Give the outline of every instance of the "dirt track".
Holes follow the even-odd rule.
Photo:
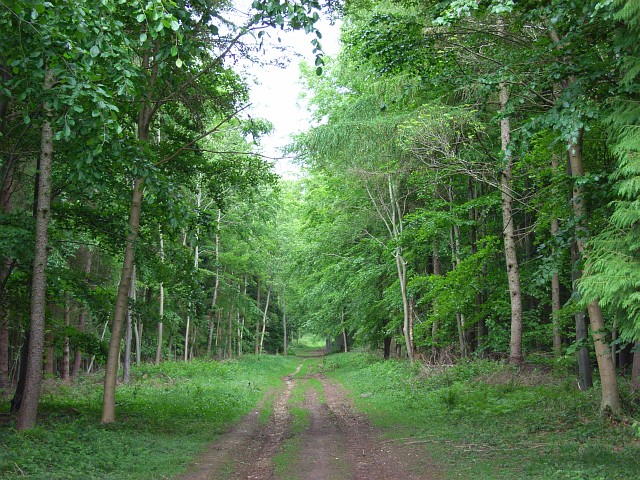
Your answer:
[[[387,480],[441,479],[422,445],[404,445],[386,440],[366,417],[356,412],[344,388],[335,382],[319,375],[296,377],[298,371],[284,378],[283,389],[273,394],[273,412],[267,423],[260,421],[260,407],[248,415],[229,432],[216,441],[179,480],[233,480],[248,479],[271,480],[367,480],[377,478]],[[304,424],[293,427],[292,406],[303,412]],[[303,392],[303,402],[295,405],[290,401],[293,390]]]

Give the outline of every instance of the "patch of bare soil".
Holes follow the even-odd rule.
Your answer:
[[[323,391],[319,392],[314,388],[307,388],[303,407],[308,411],[309,427],[294,436],[291,432],[291,420],[288,400],[297,380],[288,375],[285,379],[285,388],[275,397],[273,415],[265,425],[259,422],[259,408],[245,417],[243,421],[217,441],[180,480],[236,480],[245,479],[268,480],[366,480],[377,478],[388,480],[437,480],[443,477],[431,461],[424,444],[408,442],[402,443],[386,440],[380,431],[371,425],[367,417],[357,412],[343,387],[336,383],[321,376],[314,376],[320,381]],[[286,440],[296,440],[296,444],[300,446],[286,472],[274,473],[273,458],[282,448]]]
[[[320,377],[324,390],[328,406],[336,417],[346,439],[346,452],[349,458],[349,462],[353,469],[351,480],[366,480],[377,478],[388,480],[436,480],[443,477],[432,462],[424,445],[408,442],[402,444],[386,441],[381,432],[372,425],[367,417],[357,412],[343,387],[336,383],[325,378]]]
[[[273,468],[271,459],[278,449],[289,426],[288,400],[294,385],[291,374],[285,378],[285,388],[277,394],[273,404],[273,413],[266,424],[260,423],[260,412],[267,398],[263,399],[254,411],[244,417],[242,421],[221,437],[191,466],[188,472],[178,478],[178,480],[211,480],[270,479],[273,475]],[[271,392],[266,395],[275,395]],[[299,371],[299,367],[293,375]]]
[[[338,419],[326,402],[321,401],[321,396],[313,387],[305,392],[304,408],[309,412],[309,426],[301,435],[301,447],[295,467],[293,477],[303,480],[337,480],[352,478],[352,469],[346,447],[347,439]]]

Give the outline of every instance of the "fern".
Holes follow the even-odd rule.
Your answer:
[[[620,72],[619,94],[612,103],[607,120],[611,128],[611,150],[619,161],[612,178],[615,182],[615,191],[618,197],[612,204],[614,210],[610,220],[610,226],[592,238],[588,245],[589,253],[585,267],[585,276],[579,288],[587,301],[598,297],[602,305],[617,313],[620,318],[622,334],[629,340],[640,339],[640,103],[636,100],[640,94],[640,2],[619,0],[615,3],[617,10],[614,17],[625,25],[618,36],[618,47],[627,53],[619,66]]]

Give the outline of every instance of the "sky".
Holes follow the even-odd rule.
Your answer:
[[[299,67],[302,60],[313,65],[315,58],[311,41],[316,35],[302,32],[285,32],[273,29],[269,33],[270,38],[265,40],[266,48],[265,56],[270,59],[284,56],[288,64],[285,69],[274,65],[263,65],[249,64],[245,68],[251,90],[250,99],[251,103],[250,116],[267,119],[273,123],[274,131],[261,141],[263,154],[272,157],[282,157],[281,149],[290,143],[291,135],[305,130],[309,124],[309,114],[304,103],[299,100],[303,87],[299,79],[300,73]],[[333,56],[339,52],[339,24],[331,25],[328,18],[321,18],[317,25],[322,35],[321,44],[326,55]],[[299,168],[286,159],[276,160],[276,173],[286,178],[297,177]],[[285,52],[274,53],[270,45],[278,45],[286,48]]]

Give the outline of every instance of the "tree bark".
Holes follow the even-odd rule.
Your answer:
[[[68,335],[64,335],[63,348],[62,363],[61,376],[63,381],[68,382],[70,379],[71,374],[70,365],[70,344]],[[65,292],[64,297],[64,323],[65,327],[70,327],[70,300],[69,296],[67,292]]]
[[[609,346],[606,341],[604,317],[597,299],[587,305],[588,312],[600,377],[602,390],[601,407],[603,411],[607,410],[617,414],[620,410],[620,400],[615,369]],[[586,204],[584,198],[584,188],[579,180],[584,174],[582,147],[583,132],[580,130],[577,138],[568,145],[569,164],[571,168],[571,174],[574,181],[572,200],[574,215],[578,226],[575,241],[580,256],[587,261],[585,249],[588,236]]]
[[[83,268],[83,272],[85,276],[85,282],[88,286],[90,281],[89,276],[91,271],[92,261],[92,253],[90,249],[84,246],[79,250]],[[71,378],[76,378],[81,369],[83,351],[79,348],[76,348],[74,355],[74,359],[71,374]],[[78,319],[78,327],[79,331],[84,332],[85,330],[87,313],[88,313],[86,305],[82,305]]]
[[[284,356],[288,356],[288,340],[287,328],[286,305],[286,300],[285,295],[286,291],[286,287],[283,287],[283,343],[284,347],[283,348],[283,352]],[[345,337],[345,346],[346,344],[346,335]]]
[[[255,355],[258,355],[260,352],[260,340],[259,342],[260,334],[260,321],[259,317],[256,318],[255,335]],[[257,308],[260,309],[261,301],[261,284],[259,276],[257,282],[257,301],[256,299]]]
[[[14,394],[11,403],[10,412],[14,413],[19,411],[21,407],[24,396],[25,385],[26,381],[26,368],[28,360],[29,350],[29,341],[30,335],[27,330],[23,345],[20,352],[20,356],[18,380]]]
[[[129,232],[127,237],[122,271],[117,296],[108,355],[105,372],[102,419],[102,423],[111,423],[115,421],[115,394],[119,355],[123,324],[127,313],[128,295],[132,277],[135,252],[135,245],[139,230],[140,218],[144,186],[144,178],[135,180],[132,195],[132,203],[129,218]]]
[[[634,348],[632,370],[631,375],[631,384],[630,388],[632,393],[640,392],[640,341],[637,341]]]
[[[126,319],[123,368],[123,384],[130,384],[131,349],[132,337],[132,318],[131,303],[135,301],[135,282],[136,268],[134,263],[128,295],[128,303]]]
[[[215,244],[214,256],[215,266],[215,278],[214,289],[212,297],[211,310],[209,314],[209,330],[207,346],[207,356],[210,357],[213,336],[215,311],[219,287],[220,276],[219,273],[219,237],[220,233],[221,211],[222,210],[218,209],[217,223],[216,225]]]
[[[155,364],[158,365],[162,362],[163,331],[164,305],[165,297],[165,293],[163,281],[159,283],[159,320],[157,328],[157,332],[158,336],[155,360]],[[164,245],[162,233],[161,229],[159,227],[159,244],[161,261],[164,263]]]
[[[559,313],[561,308],[560,283],[558,268],[556,268],[551,279],[551,296],[552,318],[552,325],[553,347],[554,357],[559,358],[562,354],[562,341],[560,329],[560,322]],[[552,238],[556,237],[559,231],[559,218],[553,218],[551,222],[550,231]],[[559,160],[558,155],[552,153],[551,162],[552,170],[554,174],[558,172],[559,164]],[[557,258],[556,246],[553,250],[553,257]]]
[[[523,310],[518,258],[517,257],[515,223],[513,217],[513,201],[512,174],[514,163],[513,155],[510,151],[511,133],[510,118],[505,116],[500,120],[501,134],[501,145],[504,156],[504,161],[501,173],[501,188],[504,248],[510,297],[511,317],[510,354],[509,361],[518,365],[523,363],[522,338],[522,318]],[[509,98],[508,90],[505,83],[499,83],[499,95],[500,107],[504,116]],[[504,33],[504,23],[500,19],[499,30]]]
[[[31,289],[31,302],[29,350],[26,371],[24,396],[15,427],[19,430],[29,429],[35,427],[43,373],[42,368],[42,357],[44,346],[45,324],[46,288],[46,269],[48,258],[48,232],[50,219],[51,185],[51,174],[53,158],[53,133],[50,108],[45,103],[45,117],[41,130],[41,148],[39,162],[34,254]],[[50,70],[45,73],[44,87],[45,91],[51,90],[54,79],[53,74]]]
[[[0,398],[8,398],[10,386],[9,375],[9,345],[10,341],[9,330],[9,324],[5,309],[0,306],[0,385]]]
[[[261,355],[262,355],[265,335],[268,310],[269,305],[271,288],[268,288],[268,292],[263,316],[262,325],[262,329],[260,338],[259,353]]]
[[[188,353],[189,338],[190,322],[190,315],[191,314],[187,313],[186,320],[185,336],[184,351],[184,356],[183,361],[187,362],[189,358]]]

